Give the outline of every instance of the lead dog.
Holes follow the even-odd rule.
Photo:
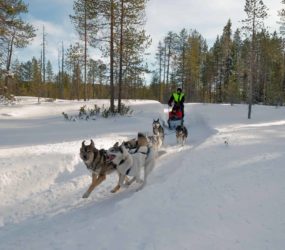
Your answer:
[[[116,171],[115,165],[107,161],[107,157],[106,150],[102,149],[98,150],[95,146],[93,141],[92,139],[90,145],[85,145],[85,141],[83,141],[80,150],[80,157],[83,161],[89,171],[90,170],[92,173],[92,182],[87,191],[83,194],[82,198],[87,198],[94,189],[97,186],[105,180],[107,175],[115,171]]]
[[[139,133],[138,136],[138,147],[134,153],[130,153],[126,148],[124,143],[119,146],[117,142],[113,147],[108,150],[107,153],[110,162],[111,162],[115,165],[117,170],[119,174],[119,181],[117,186],[112,190],[115,192],[119,190],[123,186],[125,186],[124,181],[126,178],[126,176],[132,176],[133,178],[128,182],[126,183],[127,187],[135,181],[142,184],[137,190],[137,191],[142,189],[145,185],[149,174],[154,167],[155,161],[154,153],[152,147],[147,147],[147,138],[143,135]],[[143,172],[143,176],[141,179],[141,172]]]
[[[152,125],[153,127],[153,134],[160,137],[160,138],[163,144],[165,134],[164,133],[164,129],[161,125],[159,119],[155,120],[154,119]]]
[[[156,151],[163,145],[165,133],[164,135],[164,129],[161,125],[159,119],[156,120],[153,120],[152,126],[153,128],[153,136],[149,136],[149,141]]]

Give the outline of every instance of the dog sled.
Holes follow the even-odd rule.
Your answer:
[[[176,129],[177,126],[182,125],[183,125],[183,115],[181,110],[179,106],[175,106],[175,104],[168,112],[168,119],[167,124],[168,122],[168,128],[171,130]]]

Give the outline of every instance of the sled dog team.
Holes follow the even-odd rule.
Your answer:
[[[155,157],[156,153],[162,145],[164,141],[164,130],[159,121],[159,119],[153,121],[152,125],[153,127],[153,136],[147,136],[140,132],[135,140],[135,138],[124,142],[120,145],[117,141],[112,147],[107,150],[103,149],[97,149],[92,139],[90,145],[85,145],[85,141],[83,141],[80,150],[80,156],[87,168],[92,174],[92,183],[82,197],[87,198],[94,189],[97,186],[105,180],[107,175],[113,172],[117,172],[119,177],[118,184],[110,191],[115,193],[122,187],[127,187],[135,181],[140,184],[137,191],[142,189],[145,186],[148,176],[154,167],[155,163]],[[177,143],[184,145],[186,139],[188,135],[186,127],[182,125],[183,126],[177,126],[176,131],[176,135]]]

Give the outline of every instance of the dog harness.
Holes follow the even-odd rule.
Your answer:
[[[133,152],[130,153],[132,154],[139,153],[143,154],[148,155],[149,149],[149,147],[147,152],[143,152],[137,151],[140,149],[138,148]]]
[[[148,149],[147,152],[143,152],[137,151],[140,149],[138,148],[132,153],[130,154],[138,153],[145,154],[147,156],[148,155],[150,151],[149,147],[146,148]],[[124,159],[122,159],[118,165],[118,166],[123,164],[126,160]],[[127,170],[125,174],[128,175],[130,173],[131,167],[128,169]],[[117,165],[114,167],[117,168]]]
[[[102,154],[100,154],[100,151],[96,150],[95,152],[94,150],[94,155],[92,163],[89,167],[88,165],[87,168],[96,173],[99,172],[100,172],[101,168],[96,168],[101,165],[99,164],[102,159],[102,156],[104,159],[104,155],[105,151],[102,150]],[[100,155],[99,156],[99,157],[96,156]]]
[[[124,159],[122,159],[118,165],[118,166],[123,164],[126,160]],[[125,174],[128,175],[131,169],[131,167],[128,169],[127,170]],[[117,168],[117,165],[114,167]]]

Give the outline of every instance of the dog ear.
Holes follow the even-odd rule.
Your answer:
[[[112,146],[114,147],[118,147],[119,146],[119,142],[117,142]]]
[[[146,135],[144,133],[140,132],[138,132],[137,138],[146,138]]]
[[[91,142],[90,146],[94,148],[95,147],[94,142],[91,138]]]
[[[85,147],[85,140],[83,140],[82,143],[82,147]]]
[[[126,156],[128,153],[128,151],[127,151],[125,146],[123,144],[120,146],[120,150],[121,149],[124,156]]]

